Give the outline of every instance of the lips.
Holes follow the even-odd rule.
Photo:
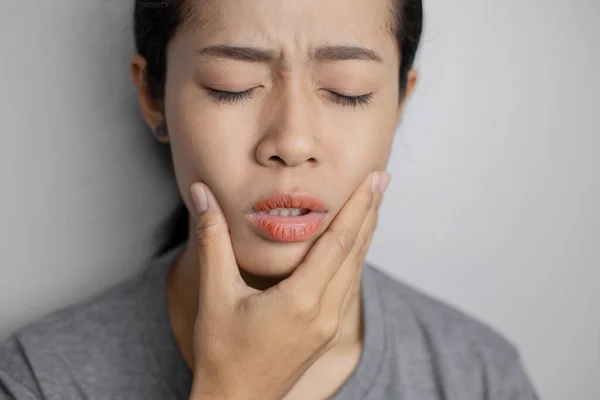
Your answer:
[[[328,211],[324,204],[316,197],[307,195],[277,194],[264,199],[254,204],[251,209],[250,219],[253,224],[264,237],[270,240],[281,242],[300,242],[310,240],[318,233],[324,222],[327,211]],[[278,209],[295,209],[303,211],[299,215],[293,216],[271,215],[269,212]]]
[[[290,195],[283,194],[279,195],[275,195],[262,200],[254,204],[251,211],[258,212],[267,212],[274,209],[281,208],[309,209],[309,211],[322,213],[327,212],[327,210],[323,203],[318,199],[314,197],[306,195]]]

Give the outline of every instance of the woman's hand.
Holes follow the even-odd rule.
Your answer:
[[[263,400],[280,399],[289,391],[311,365],[335,344],[340,332],[340,323],[351,301],[359,293],[361,269],[376,225],[381,196],[389,181],[388,172],[376,172],[371,174],[346,203],[327,230],[313,246],[304,261],[289,277],[270,289],[262,292],[247,286],[241,277],[234,255],[226,221],[214,196],[205,184],[197,183],[190,188],[199,212],[196,216],[199,266],[199,306],[195,329],[195,359],[194,382],[191,399],[259,399]]]

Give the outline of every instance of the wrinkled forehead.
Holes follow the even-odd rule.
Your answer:
[[[304,47],[312,45],[333,44],[356,44],[371,48],[378,47],[384,51],[397,49],[394,27],[393,0],[218,0],[181,0],[185,3],[182,8],[182,29],[202,44],[229,42],[241,42],[272,46],[282,45]]]

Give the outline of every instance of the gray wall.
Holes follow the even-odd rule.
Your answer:
[[[476,315],[515,340],[544,400],[595,399],[600,391],[600,215],[600,3],[596,0],[503,0],[427,0],[427,28],[420,57],[421,84],[409,106],[394,149],[391,170],[394,177],[369,259],[397,276]],[[160,243],[171,212],[177,204],[177,191],[164,159],[140,121],[133,91],[127,76],[127,63],[133,50],[129,22],[131,1],[34,0],[4,2],[0,16],[0,119],[2,132],[0,150],[0,253],[0,337],[54,309],[98,292],[142,267]]]

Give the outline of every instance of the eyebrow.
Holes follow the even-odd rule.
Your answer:
[[[201,56],[206,56],[216,58],[224,58],[249,62],[265,62],[274,60],[277,56],[276,52],[272,50],[252,47],[234,46],[221,44],[203,48],[197,51],[197,54]]]
[[[382,62],[383,58],[374,51],[364,47],[358,46],[343,45],[341,46],[322,46],[316,49],[312,57],[318,60],[323,61],[357,60],[364,60]]]
[[[248,62],[267,62],[272,61],[278,58],[279,53],[274,50],[254,47],[238,46],[219,44],[199,49],[196,53],[200,56],[206,56],[214,58],[223,58]],[[348,45],[336,45],[332,46],[320,46],[310,54],[310,58],[322,61],[366,60],[371,61],[382,62],[383,58],[374,51],[364,47]]]

